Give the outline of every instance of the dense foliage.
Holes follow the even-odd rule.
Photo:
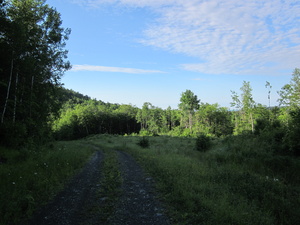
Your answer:
[[[57,100],[56,87],[60,86],[60,79],[63,73],[70,68],[70,63],[66,60],[67,56],[67,52],[64,48],[71,30],[62,28],[60,14],[53,8],[46,4],[44,0],[1,0],[0,3],[0,104],[0,139],[2,144],[11,145],[16,145],[24,143],[29,138],[35,141],[40,141],[49,134],[49,116],[56,113],[60,107]]]
[[[289,86],[288,93],[286,84],[279,93],[281,97],[280,101],[281,105],[274,107],[267,107],[255,102],[252,96],[252,89],[249,82],[244,82],[242,86],[240,95],[236,92],[232,90],[232,101],[231,105],[236,108],[233,111],[215,104],[202,103],[192,91],[188,90],[182,93],[179,105],[179,109],[171,109],[171,107],[164,109],[153,106],[150,102],[145,102],[141,109],[131,105],[122,105],[106,103],[92,99],[70,90],[61,89],[61,93],[63,106],[60,112],[60,116],[53,124],[53,128],[56,138],[61,139],[75,139],[84,137],[93,134],[127,134],[138,133],[144,136],[169,135],[171,136],[198,137],[202,135],[210,137],[225,137],[229,135],[254,134],[268,139],[271,146],[277,149],[277,153],[292,154],[299,155],[299,140],[298,142],[300,119],[300,113],[298,99],[294,96],[298,96],[300,91],[298,80],[300,76],[299,70],[295,69]],[[270,99],[271,85],[267,82],[266,88],[269,88],[267,97]]]

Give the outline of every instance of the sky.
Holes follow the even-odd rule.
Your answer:
[[[187,90],[191,90],[202,103],[212,104],[217,103],[221,106],[230,108],[231,96],[231,90],[240,94],[243,81],[250,82],[254,102],[268,106],[268,90],[265,86],[267,80],[271,85],[271,105],[276,107],[278,96],[277,91],[290,82],[293,70],[300,67],[300,0],[246,0],[242,1],[232,0],[47,0],[47,4],[57,9],[61,14],[63,28],[71,28],[72,32],[66,46],[69,51],[68,56],[73,68],[66,72],[62,79],[65,87],[105,102],[123,104],[130,104],[141,108],[144,102],[149,102],[153,105],[164,109],[168,107],[177,108],[180,101],[181,94]]]

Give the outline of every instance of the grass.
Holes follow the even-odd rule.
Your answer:
[[[49,201],[57,192],[63,188],[66,183],[84,164],[94,152],[93,148],[83,144],[79,141],[74,142],[57,142],[39,148],[31,149],[23,149],[19,150],[2,148],[0,150],[1,157],[8,160],[4,163],[0,164],[0,179],[1,183],[0,188],[1,197],[0,204],[0,224],[17,224],[21,221],[29,218],[37,207]]]
[[[170,216],[175,224],[300,224],[300,205],[299,200],[300,188],[300,164],[299,159],[286,156],[275,155],[266,150],[265,143],[261,143],[253,137],[233,137],[223,140],[214,140],[213,146],[207,152],[200,152],[196,150],[196,139],[192,138],[160,137],[147,137],[149,144],[149,148],[143,148],[138,145],[140,137],[97,136],[98,141],[126,151],[133,155],[155,180],[162,199],[168,207]]]
[[[147,137],[149,146],[145,149],[139,145],[142,137],[134,136],[96,135],[77,142],[61,142],[30,152],[1,149],[1,156],[7,158],[7,162],[0,165],[1,193],[7,193],[1,196],[0,207],[0,224],[16,224],[23,216],[28,217],[38,205],[47,202],[86,161],[94,151],[91,145],[96,145],[104,152],[105,156],[103,163],[103,177],[98,195],[107,204],[96,211],[103,213],[102,221],[106,221],[113,210],[115,202],[120,193],[119,188],[122,181],[119,173],[115,150],[126,151],[135,157],[135,158],[154,179],[162,200],[166,205],[173,224],[300,224],[300,159],[282,155],[274,154],[266,143],[253,136],[229,137],[223,140],[214,139],[211,148],[204,152],[197,151],[196,138],[182,138],[162,136],[156,137]]]

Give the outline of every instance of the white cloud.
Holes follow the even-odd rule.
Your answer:
[[[205,73],[220,74],[226,73],[235,74],[262,74],[269,73],[273,74],[277,69],[292,69],[300,65],[300,16],[299,18],[300,5],[293,1],[285,2],[278,0],[268,1],[270,0],[261,1],[211,0],[195,1],[186,1],[179,6],[164,8],[158,23],[148,28],[145,32],[146,38],[140,42],[144,44],[157,47],[177,53],[181,53],[199,58],[199,63],[195,64],[186,64],[182,65],[183,69]]]
[[[175,2],[179,2],[182,0],[71,0],[73,3],[78,4],[82,6],[84,6],[96,8],[104,4],[117,4],[121,6],[124,5],[126,5],[134,7],[158,7],[168,5],[173,5],[177,3]]]
[[[114,67],[99,66],[89,65],[73,65],[71,72],[72,71],[89,71],[106,72],[110,72],[127,73],[136,74],[155,73],[164,73],[163,71],[155,70],[148,70],[132,68]]]
[[[96,7],[104,3],[111,3],[136,7],[150,7],[158,13],[159,17],[147,28],[145,28],[144,37],[140,42],[145,45],[157,47],[172,52],[192,56],[199,59],[199,63],[193,64],[184,64],[180,66],[184,69],[205,73],[218,74],[228,73],[231,74],[264,74],[268,73],[273,74],[280,70],[291,70],[296,67],[300,67],[300,4],[298,0],[248,0],[244,1],[230,0],[109,0],[90,0],[84,1],[76,0],[82,4]]]

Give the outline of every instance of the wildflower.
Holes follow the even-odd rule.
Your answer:
[[[34,175],[37,175],[37,172],[35,172]]]
[[[22,179],[22,176],[20,176],[20,179]]]
[[[12,182],[13,185],[15,185],[15,182]]]

